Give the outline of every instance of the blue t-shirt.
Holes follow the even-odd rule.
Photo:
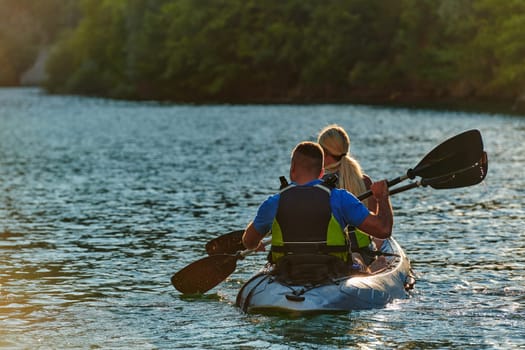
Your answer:
[[[331,190],[330,202],[332,214],[343,229],[346,225],[359,226],[370,214],[369,210],[351,193],[343,189],[336,189]],[[255,218],[253,222],[254,227],[257,232],[264,235],[271,230],[271,227],[277,213],[280,194],[278,193],[267,198],[259,207]],[[322,180],[317,179],[301,186],[313,186],[322,183]]]

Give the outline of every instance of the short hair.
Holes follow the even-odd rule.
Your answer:
[[[292,152],[292,162],[296,166],[309,173],[313,175],[318,175],[323,168],[324,159],[324,155],[322,147],[318,144],[314,142],[307,141],[303,141],[296,146]]]

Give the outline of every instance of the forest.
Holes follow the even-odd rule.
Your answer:
[[[497,105],[520,112],[525,107],[525,0],[322,0],[286,0],[0,0],[0,86],[18,86],[20,77],[34,62],[39,52],[44,49],[49,51],[46,63],[46,78],[41,84],[49,93],[91,95],[122,99],[204,103],[304,103],[347,102],[388,104]]]

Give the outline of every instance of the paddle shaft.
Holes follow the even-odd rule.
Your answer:
[[[417,167],[416,166],[416,170],[412,169],[408,169],[406,174],[387,181],[387,185],[389,188],[396,185],[401,182],[408,179],[414,179],[417,175],[418,172],[423,171],[429,168],[431,168],[432,164],[425,164]],[[367,197],[370,196],[369,194]]]
[[[247,256],[255,253],[258,251],[255,249],[244,249],[246,250],[239,251],[235,253],[235,255],[237,258],[237,260],[241,260],[245,258]],[[260,240],[264,247],[265,246],[269,245],[271,242],[271,237],[267,237]]]
[[[481,182],[487,174],[487,163],[488,161],[486,152],[483,152],[481,159],[477,162],[469,166],[451,172],[443,175],[430,178],[424,178],[406,185],[388,191],[390,196],[418,187],[424,186],[422,187],[430,186],[436,189],[442,189],[462,187],[470,186]],[[368,191],[356,197],[361,201],[372,195],[372,191]],[[465,177],[458,181],[461,177]]]

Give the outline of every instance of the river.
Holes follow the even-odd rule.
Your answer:
[[[11,349],[383,349],[489,349],[525,347],[525,211],[525,117],[448,111],[399,109],[348,105],[220,105],[200,106],[118,101],[72,96],[50,96],[35,88],[0,88],[0,348]],[[170,285],[170,275],[205,255],[204,246],[210,239],[245,226],[254,216],[259,203],[279,188],[279,176],[288,174],[290,150],[301,140],[314,140],[321,127],[336,122],[350,132],[352,152],[372,179],[393,178],[403,174],[441,141],[468,129],[480,129],[489,158],[489,173],[483,184],[454,190],[414,189],[392,197],[395,215],[394,235],[410,257],[418,279],[412,295],[383,309],[338,314],[296,317],[245,315],[233,305],[239,287],[262,265],[265,255],[253,255],[238,263],[237,269],[227,280],[201,297],[183,297]]]

